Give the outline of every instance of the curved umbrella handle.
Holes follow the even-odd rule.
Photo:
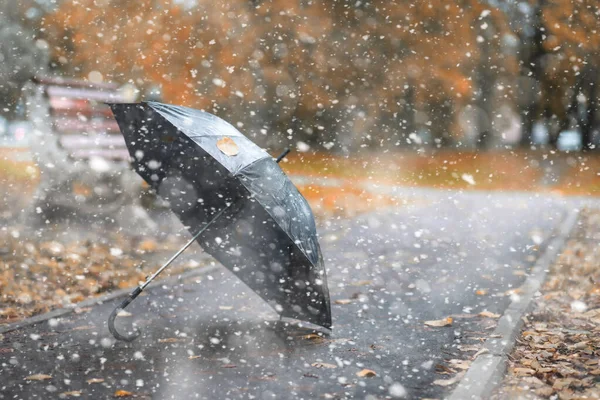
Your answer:
[[[111,334],[118,340],[130,342],[136,339],[141,333],[138,328],[133,334],[127,335],[123,335],[118,332],[115,327],[115,319],[119,312],[124,309],[141,293],[143,289],[141,287],[137,287],[119,306],[115,308],[109,317],[108,322],[108,327]]]

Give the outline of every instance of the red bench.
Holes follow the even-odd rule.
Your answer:
[[[50,124],[54,133],[58,135],[60,144],[70,156],[76,159],[88,159],[92,156],[100,156],[107,159],[123,161],[129,161],[129,156],[123,138],[109,108],[104,102],[123,102],[130,101],[119,88],[116,84],[106,83],[94,83],[78,80],[45,77],[34,79],[34,83],[41,89],[48,102],[50,119]]]
[[[139,203],[141,180],[129,167],[129,157],[124,140],[109,108],[104,102],[130,102],[135,100],[127,96],[116,84],[98,83],[52,77],[35,78],[26,89],[28,116],[34,126],[30,149],[41,173],[40,185],[35,196],[37,209],[52,211],[67,208],[88,215],[93,215],[119,212],[125,206]]]

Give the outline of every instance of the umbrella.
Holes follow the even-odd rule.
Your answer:
[[[278,312],[281,317],[304,321],[329,329],[331,325],[330,302],[323,259],[317,237],[313,214],[307,202],[277,164],[290,151],[288,150],[276,160],[228,123],[212,114],[189,108],[153,102],[144,102],[135,104],[110,104],[126,142],[135,170],[161,197],[168,201],[172,210],[191,233],[192,239],[156,272],[137,288],[114,310],[109,319],[109,329],[117,339],[131,341],[140,334],[122,335],[114,327],[115,316],[137,297],[149,283],[194,242],[198,243],[212,256],[231,271]]]

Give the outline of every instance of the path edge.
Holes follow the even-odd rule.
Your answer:
[[[535,263],[530,274],[521,287],[522,291],[521,296],[511,302],[500,319],[496,328],[483,347],[487,352],[481,355],[473,362],[465,375],[460,381],[458,385],[446,399],[451,400],[480,400],[489,398],[494,389],[502,382],[507,368],[508,355],[512,352],[517,337],[523,326],[523,316],[533,308],[534,302],[553,262],[557,259],[575,228],[579,219],[580,209],[574,209],[569,211],[559,226],[557,234],[553,237],[542,255]]]
[[[109,292],[101,296],[91,298],[75,304],[71,306],[57,309],[12,323],[0,326],[0,334],[2,334],[40,323],[51,319],[65,316],[75,312],[75,310],[107,302],[124,296],[130,293],[135,288],[126,288]],[[159,286],[167,284],[173,284],[197,276],[210,272],[218,268],[216,265],[209,265],[190,270],[178,275],[155,281],[150,284],[146,290]]]

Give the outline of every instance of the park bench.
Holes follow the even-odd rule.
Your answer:
[[[130,203],[139,195],[140,181],[129,167],[129,155],[123,138],[109,108],[105,103],[133,101],[114,83],[91,83],[86,81],[53,77],[37,77],[28,84],[25,91],[28,116],[33,126],[33,133],[30,143],[32,155],[41,172],[40,183],[36,195],[36,210],[51,211],[58,208],[68,208],[87,215],[113,213],[125,204]]]

